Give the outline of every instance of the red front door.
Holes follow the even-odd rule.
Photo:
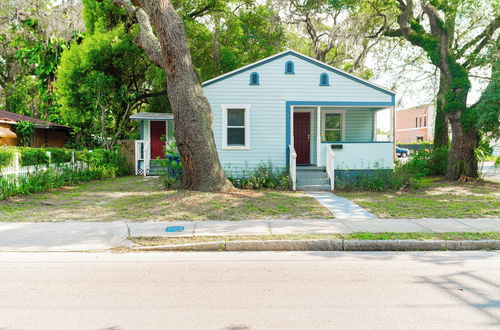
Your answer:
[[[159,157],[161,158],[165,158],[164,155],[163,146],[165,146],[165,141],[161,140],[165,138],[166,132],[166,121],[150,121],[150,130],[151,152],[151,159],[155,159]]]
[[[297,164],[310,164],[310,113],[294,113],[294,117],[293,121],[294,125],[294,129],[293,133],[294,137],[294,147],[297,154],[297,158],[296,160]]]

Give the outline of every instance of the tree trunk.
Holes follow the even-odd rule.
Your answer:
[[[455,112],[448,113],[448,117],[451,125],[452,133],[451,147],[448,156],[448,161],[446,178],[452,180],[457,180],[463,175],[474,178],[478,178],[478,171],[477,160],[474,151],[477,145],[479,137],[476,128],[472,128],[468,131],[463,128],[460,120],[461,114],[460,110]]]
[[[436,99],[435,115],[433,144],[434,148],[447,147],[449,142],[448,121],[445,113],[443,108],[445,100],[445,96],[447,92],[447,86],[446,81],[441,72],[440,77],[440,84]]]
[[[183,172],[182,185],[186,189],[205,191],[226,191],[234,188],[226,177],[221,167],[212,130],[212,112],[208,101],[203,92],[193,67],[183,23],[172,4],[169,0],[135,0],[134,3],[140,3],[150,19],[160,42],[162,56],[161,60],[167,76],[167,92],[174,116],[176,143],[181,156]]]

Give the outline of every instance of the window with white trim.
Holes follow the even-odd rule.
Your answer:
[[[250,128],[250,105],[222,105],[223,117],[222,129],[223,145],[223,149],[250,149],[250,144],[249,134]]]
[[[344,111],[327,111],[323,113],[322,120],[322,132],[321,141],[343,141],[344,117]]]

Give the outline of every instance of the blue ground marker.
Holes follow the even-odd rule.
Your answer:
[[[184,231],[184,226],[170,226],[166,227],[166,232],[173,232]]]

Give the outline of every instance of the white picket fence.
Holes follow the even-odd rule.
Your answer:
[[[86,169],[89,166],[85,163],[80,161],[75,161],[74,152],[72,153],[70,162],[58,163],[50,163],[50,152],[47,153],[49,160],[49,164],[34,165],[26,166],[20,166],[20,155],[17,153],[14,154],[14,158],[12,166],[0,169],[0,177],[14,181],[21,177],[27,176],[47,171],[49,169],[60,172],[66,169],[71,169],[75,171],[82,170]]]

